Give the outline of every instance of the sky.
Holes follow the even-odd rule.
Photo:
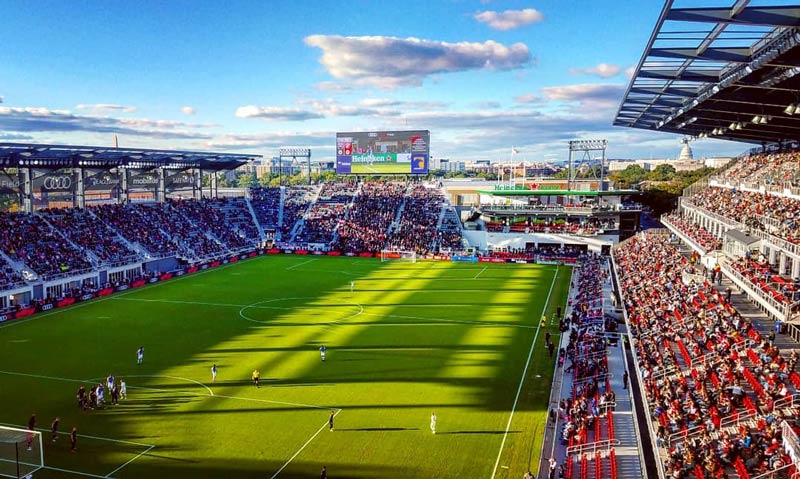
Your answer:
[[[675,158],[680,150],[680,136],[611,126],[613,118],[663,5],[660,0],[404,0],[400,2],[355,0],[169,1],[34,1],[0,0],[4,28],[0,51],[0,141],[112,146],[116,134],[122,147],[206,150],[276,156],[279,146],[309,146],[315,159],[333,159],[336,131],[431,130],[431,155],[456,160],[508,161],[513,146],[526,161],[556,161],[568,158],[567,140],[607,138],[609,158]],[[692,144],[696,157],[738,155],[752,145],[716,140],[700,140]]]

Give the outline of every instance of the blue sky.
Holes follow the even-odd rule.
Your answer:
[[[335,131],[386,129],[431,129],[431,153],[441,158],[506,160],[513,145],[528,161],[566,158],[566,141],[575,138],[608,138],[610,157],[675,157],[680,149],[679,137],[610,126],[633,66],[637,63],[663,5],[660,1],[405,0],[401,2],[346,0],[188,2],[184,1],[84,2],[0,0],[4,29],[0,55],[0,140],[111,145],[116,133],[122,146],[244,151],[272,156],[279,146],[311,146],[316,158],[332,157]],[[697,156],[741,154],[749,145],[708,140],[693,144]]]

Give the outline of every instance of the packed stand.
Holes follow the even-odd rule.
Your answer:
[[[0,212],[0,222],[3,226],[0,230],[0,249],[14,261],[21,261],[29,268],[46,279],[65,273],[77,272],[91,268],[91,263],[85,259],[83,253],[68,243],[64,238],[59,235],[40,217],[33,214]]]
[[[197,231],[210,233],[225,246],[232,250],[250,246],[258,239],[257,231],[252,239],[246,238],[238,229],[232,228],[232,224],[220,207],[233,205],[229,200],[221,199],[214,200],[210,199],[197,200],[168,200],[169,206],[193,223]]]
[[[316,191],[314,187],[300,186],[295,186],[291,187],[287,187],[284,192],[285,196],[284,200],[282,224],[280,230],[284,241],[289,240],[292,231],[297,223],[303,216],[309,208]]]
[[[329,245],[334,241],[337,227],[341,220],[345,220],[349,205],[358,190],[358,185],[350,182],[342,183],[331,182],[322,185],[317,201],[303,218],[303,228],[293,240],[297,243],[315,243]]]
[[[761,153],[743,157],[719,176],[726,181],[733,184],[742,182],[752,185],[775,186],[800,186],[800,154],[796,151],[784,152]]]
[[[702,248],[708,252],[721,249],[722,245],[718,239],[703,227],[691,221],[677,213],[673,213],[663,218],[690,238]]]
[[[9,290],[21,285],[24,283],[24,279],[21,273],[17,271],[7,264],[3,258],[0,258],[0,290]]]
[[[781,445],[780,425],[792,396],[794,377],[800,384],[800,377],[793,372],[797,356],[785,360],[770,339],[764,337],[730,305],[729,299],[707,282],[684,281],[684,274],[689,278],[703,277],[703,267],[683,257],[666,236],[649,234],[635,237],[614,252],[631,327],[649,411],[657,426],[657,443],[665,448],[665,468],[669,477],[701,479],[725,477],[727,472],[735,471],[743,478],[777,469],[787,464],[787,456]],[[754,416],[751,421],[738,421],[748,415]]]
[[[400,250],[413,251],[419,254],[424,254],[430,251],[437,236],[437,226],[444,199],[438,189],[428,188],[420,184],[411,185],[409,192],[398,227],[392,231],[388,241],[388,247]]]
[[[262,227],[266,231],[273,232],[277,231],[279,224],[281,193],[280,188],[269,188],[257,187],[249,189],[250,198],[250,202],[256,214],[256,217]]]
[[[794,243],[800,243],[800,200],[787,197],[727,188],[709,187],[689,198],[687,202],[728,218],[741,222],[750,227],[768,231]],[[763,224],[764,218],[771,219],[781,224],[777,231],[772,230]]]
[[[103,263],[113,263],[132,262],[137,260],[137,253],[129,248],[121,238],[101,220],[85,209],[70,208],[44,210],[39,213],[44,215],[50,223],[77,245],[93,253]]]
[[[377,181],[363,184],[360,193],[355,200],[346,219],[341,222],[338,228],[338,238],[333,248],[345,252],[377,252],[385,247],[389,227],[395,220],[406,190],[406,185],[402,183]]]
[[[138,244],[151,255],[158,256],[176,254],[177,248],[162,226],[160,219],[155,213],[157,206],[150,206],[139,204],[109,204],[92,207],[92,212],[99,218],[113,229],[117,231],[127,240]]]
[[[247,245],[251,246],[260,242],[260,234],[247,204],[247,200],[243,198],[220,198],[211,200],[210,201],[211,206],[222,212],[227,223],[232,226]]]

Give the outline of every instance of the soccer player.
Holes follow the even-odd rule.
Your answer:
[[[437,417],[434,412],[432,412],[430,422],[430,428],[432,432],[432,434],[436,434],[436,425]]]
[[[351,280],[350,285],[350,289],[351,295],[354,292],[355,282],[354,280]]]
[[[97,399],[98,405],[100,405],[104,403],[104,387],[102,383],[100,383],[97,387]]]
[[[70,434],[71,452],[74,452],[73,453],[77,451],[77,428],[73,427],[71,432]]]
[[[29,419],[28,424],[28,430],[31,431],[35,431],[36,421],[36,415],[34,412]],[[30,451],[32,450],[32,444],[34,437],[33,432],[32,432],[27,435],[27,450]]]
[[[324,362],[326,358],[326,353],[327,349],[323,344],[319,349],[321,357],[321,361],[323,361]]]
[[[541,328],[546,327],[546,324],[547,318],[546,314],[543,314],[540,325]]]
[[[328,479],[326,466],[324,464],[321,471],[320,479]]]
[[[56,417],[51,424],[51,442],[55,443],[57,439],[58,434],[58,430],[60,419],[59,417]]]
[[[334,425],[335,411],[333,410],[331,410],[329,417],[329,429],[332,433],[334,430]]]
[[[217,369],[216,364],[212,364],[211,372],[212,374],[212,383],[214,383],[216,379],[217,373]]]
[[[115,379],[113,375],[111,374],[110,373],[106,380],[107,382],[107,388],[110,392],[111,391],[114,389],[114,385]]]
[[[252,374],[252,379],[255,386],[256,387],[258,388],[259,386],[259,381],[260,371],[259,373],[258,369],[254,369],[253,373]]]
[[[143,363],[143,359],[144,351],[143,347],[140,347],[137,351],[137,364],[141,364]]]
[[[120,395],[122,399],[127,399],[127,391],[126,384],[124,380],[120,380]]]

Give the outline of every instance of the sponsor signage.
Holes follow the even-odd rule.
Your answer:
[[[73,192],[76,181],[73,175],[64,173],[66,174],[46,174],[38,178],[33,181],[33,189],[44,192]]]
[[[4,322],[8,320],[9,318],[9,316],[4,314],[5,315],[0,315],[0,322]]]
[[[192,189],[196,187],[197,182],[196,177],[193,172],[182,172],[169,176],[165,177],[165,185],[167,189],[172,190]]]
[[[11,174],[4,172],[0,172],[0,194],[19,194],[22,190],[22,182],[18,175]]]
[[[451,260],[455,262],[478,262],[478,258],[475,256],[469,256],[455,255],[451,257]]]
[[[51,310],[54,308],[54,304],[52,303],[48,303],[41,306],[41,311],[46,311]]]
[[[84,189],[88,191],[110,191],[120,186],[121,181],[119,173],[105,172],[99,172],[84,178]]]
[[[158,174],[153,172],[146,172],[148,173],[134,174],[130,174],[127,184],[128,189],[143,190],[153,190],[157,189],[159,182]]]
[[[348,132],[336,134],[336,170],[338,174],[427,174],[429,166],[429,154],[430,132],[426,130],[408,131]]]

